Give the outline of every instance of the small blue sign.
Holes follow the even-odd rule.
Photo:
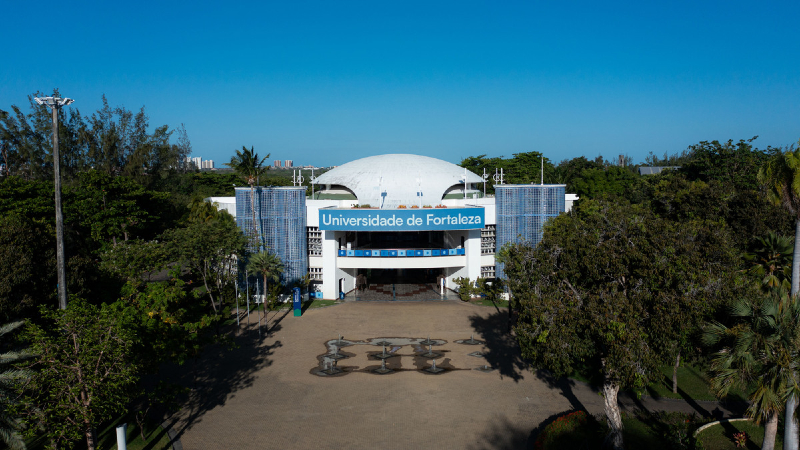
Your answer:
[[[301,290],[298,286],[293,289],[293,304],[294,316],[300,316],[302,312]]]

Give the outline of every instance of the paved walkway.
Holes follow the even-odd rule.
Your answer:
[[[284,311],[269,318],[273,330],[261,341],[253,329],[238,339],[238,350],[210,349],[201,360],[176,369],[184,384],[193,389],[183,409],[170,420],[182,441],[184,449],[337,449],[346,448],[415,449],[508,449],[527,448],[541,425],[571,409],[585,409],[594,414],[602,412],[602,398],[584,383],[554,380],[545,374],[528,371],[512,338],[506,334],[506,312],[492,308],[448,301],[442,302],[365,303],[355,302],[306,311],[300,319]],[[732,414],[714,402],[687,403],[683,401],[622,398],[625,408],[641,407],[722,415]],[[346,373],[335,376],[318,376],[322,357],[328,350],[326,343],[339,336],[359,344],[340,349],[348,358],[337,363]],[[386,361],[397,372],[378,376],[369,371],[381,365],[368,355],[383,348],[366,345],[382,338],[407,338],[389,348],[399,355]],[[431,360],[418,356],[419,341],[428,337],[447,342],[432,349],[443,354],[436,364],[449,370],[439,375],[424,374],[417,370],[429,366]],[[472,334],[486,344],[474,346],[456,344],[456,340],[469,339]],[[472,370],[485,364],[495,369],[488,373]],[[481,350],[483,358],[468,355]]]

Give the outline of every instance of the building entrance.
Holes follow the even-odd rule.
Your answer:
[[[346,297],[358,301],[410,301],[449,300],[458,299],[457,293],[445,288],[443,296],[439,287],[439,278],[442,274],[442,269],[357,269],[356,289],[350,292]]]

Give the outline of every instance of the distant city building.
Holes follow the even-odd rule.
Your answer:
[[[289,168],[293,167],[293,161],[291,160],[285,160],[285,168]]]
[[[198,169],[196,170],[205,169],[214,169],[214,160],[204,160],[200,157],[188,157],[184,160],[189,169]]]
[[[281,161],[279,160],[274,160],[274,167],[277,168],[281,168]]]

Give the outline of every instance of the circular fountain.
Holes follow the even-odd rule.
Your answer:
[[[386,363],[385,359],[382,359],[380,368],[373,369],[372,372],[381,375],[392,373],[394,371],[391,369],[386,367]]]
[[[394,356],[396,356],[390,353],[386,353],[386,346],[383,346],[383,352],[381,353],[369,355],[372,357],[378,359],[385,360]]]
[[[430,344],[427,352],[420,354],[420,356],[422,356],[426,358],[432,358],[434,359],[442,356],[442,354],[435,352],[432,351],[432,345]]]
[[[338,368],[335,361],[331,361],[333,362],[327,362],[327,364],[323,363],[326,367],[325,369],[319,371],[319,373],[324,374],[330,376],[330,375],[334,375],[345,372],[342,369]]]
[[[418,343],[422,345],[427,345],[429,345],[427,346],[439,344],[435,341],[430,339],[429,335],[428,338]]]
[[[349,346],[353,344],[345,340],[342,340],[342,338],[341,334],[339,334],[337,339],[334,344],[335,346],[339,348]]]
[[[457,340],[456,342],[460,344],[467,345],[479,345],[484,343],[483,341],[477,340],[474,339],[474,332],[468,340]]]
[[[334,352],[332,353],[325,354],[324,357],[336,361],[347,358],[349,357],[344,355],[339,354],[339,348],[338,346],[334,346]]]
[[[476,368],[474,370],[485,373],[487,373],[491,372],[495,370],[494,368],[488,365],[484,365]]]
[[[444,371],[445,369],[440,368],[436,366],[436,362],[434,358],[432,366],[422,369],[424,371],[433,374],[438,374]]]

